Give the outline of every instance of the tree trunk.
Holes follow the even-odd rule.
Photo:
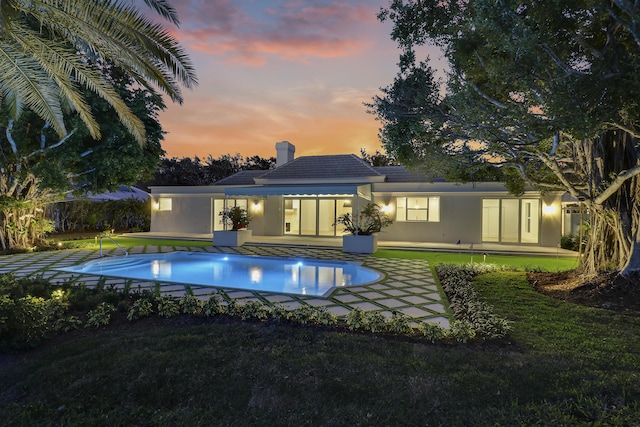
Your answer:
[[[588,185],[588,198],[587,203],[590,218],[587,243],[579,272],[586,275],[592,275],[604,271],[619,271],[621,277],[627,280],[637,276],[640,271],[640,211],[637,203],[640,192],[640,181],[637,175],[626,180],[618,187],[611,187],[613,180],[622,173],[638,165],[638,158],[635,145],[637,140],[627,133],[616,130],[611,130],[603,133],[600,138],[589,141],[579,141],[573,151],[578,153],[577,159],[585,159],[575,167]],[[616,190],[604,200],[598,199],[599,195],[613,188]]]
[[[2,250],[31,248],[42,240],[46,231],[50,229],[49,225],[50,221],[45,218],[44,201],[49,193],[40,191],[38,179],[32,173],[20,178],[4,173],[0,173],[0,245]]]

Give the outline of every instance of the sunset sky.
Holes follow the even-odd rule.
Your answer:
[[[173,0],[181,21],[179,30],[164,24],[177,37],[192,59],[199,79],[199,86],[192,90],[184,90],[183,105],[168,103],[168,109],[160,115],[161,125],[168,133],[163,144],[167,157],[219,156],[225,154],[275,156],[275,142],[287,140],[296,145],[296,155],[359,153],[365,147],[370,154],[381,148],[377,135],[379,124],[363,105],[379,92],[379,88],[390,84],[397,72],[398,48],[390,38],[391,24],[378,22],[376,15],[382,6],[388,6],[387,0]]]

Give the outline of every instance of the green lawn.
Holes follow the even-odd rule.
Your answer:
[[[511,336],[498,342],[473,342],[465,344],[432,344],[420,339],[353,333],[341,330],[265,322],[246,322],[220,317],[211,320],[183,316],[167,320],[152,318],[131,322],[121,319],[103,330],[82,329],[26,353],[0,356],[0,419],[3,425],[188,426],[231,425],[326,425],[337,426],[370,425],[478,425],[638,425],[640,421],[640,317],[569,304],[538,294],[529,286],[523,272],[499,272],[477,278],[478,292],[500,315],[514,321]],[[435,256],[431,253],[378,251],[377,256]]]
[[[505,266],[511,269],[522,270],[531,270],[540,269],[546,271],[563,271],[570,270],[578,266],[578,257],[573,258],[550,256],[510,255],[503,255],[489,254],[485,257],[482,253],[451,252],[421,251],[403,251],[384,249],[379,249],[374,256],[389,257],[399,257],[417,259],[426,259],[433,268],[436,264],[445,263],[463,264],[468,263],[480,263],[484,262],[501,266]]]

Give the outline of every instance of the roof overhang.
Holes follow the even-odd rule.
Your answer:
[[[349,197],[357,195],[370,201],[371,197],[371,184],[360,185],[350,184],[326,184],[324,185],[292,185],[270,186],[255,186],[228,188],[224,191],[225,196],[273,196],[277,195],[284,196],[345,196]]]

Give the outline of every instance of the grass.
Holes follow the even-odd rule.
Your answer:
[[[201,241],[174,239],[157,239],[116,236],[113,236],[113,241],[107,238],[103,239],[102,244],[103,249],[108,250],[112,250],[118,248],[114,241],[124,248],[153,246],[158,247],[162,246],[175,247],[206,247],[211,246],[211,241]],[[95,237],[70,240],[63,240],[51,239],[50,241],[54,244],[59,242],[62,248],[68,248],[70,247],[97,250],[101,247],[97,236]]]
[[[467,344],[430,344],[424,340],[362,334],[314,327],[281,325],[273,322],[242,322],[222,317],[211,320],[183,316],[167,320],[152,317],[131,323],[121,319],[106,329],[77,331],[30,352],[0,356],[0,417],[5,425],[94,425],[99,426],[134,425],[189,425],[407,425],[636,425],[640,422],[638,378],[640,370],[640,318],[604,310],[573,305],[538,294],[527,284],[524,272],[501,272],[478,277],[477,287],[484,300],[494,305],[497,313],[515,322],[509,338],[498,342],[475,342]],[[438,254],[393,251],[393,256],[433,256]],[[518,264],[531,258],[513,257]]]
[[[564,271],[573,269],[578,266],[578,258],[572,258],[551,256],[513,255],[508,255],[488,254],[485,259],[482,253],[445,252],[429,251],[403,251],[383,249],[379,249],[374,256],[387,257],[398,257],[416,259],[426,259],[432,267],[438,264],[443,263],[463,264],[472,262],[479,263],[484,262],[508,267],[510,269],[523,270]]]

